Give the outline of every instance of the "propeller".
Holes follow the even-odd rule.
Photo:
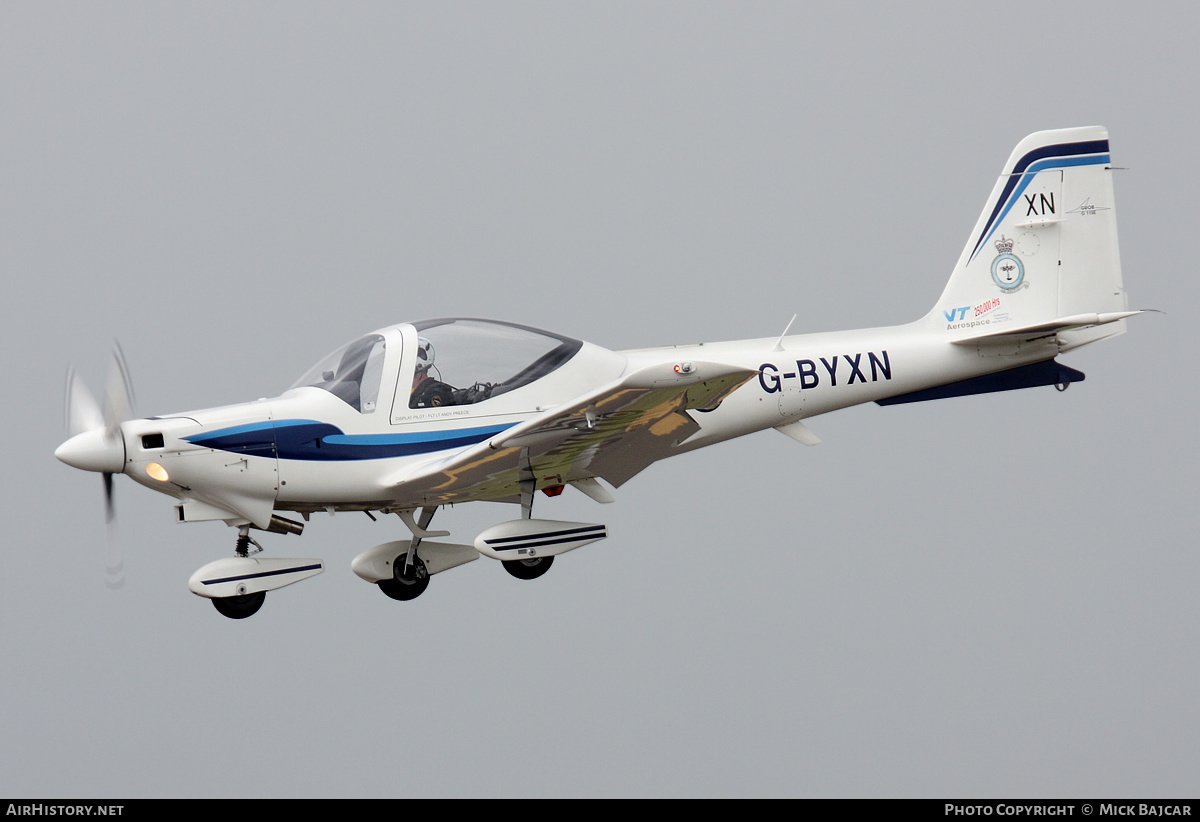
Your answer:
[[[109,534],[109,550],[106,559],[106,583],[111,589],[123,586],[123,564],[114,546],[115,508],[113,498],[113,475],[123,471],[125,460],[125,446],[121,423],[134,417],[134,395],[126,361],[119,343],[114,340],[112,359],[107,377],[103,404],[99,403],[74,368],[68,368],[65,402],[66,426],[70,437],[54,452],[57,458],[73,467],[102,473],[105,498],[105,516]]]

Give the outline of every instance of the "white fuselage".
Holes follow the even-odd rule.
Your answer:
[[[759,372],[759,377],[742,386],[713,411],[694,415],[702,429],[676,448],[682,452],[855,405],[877,401],[1052,358],[1058,350],[1052,339],[1048,344],[1001,350],[953,344],[940,323],[927,318],[907,325],[752,340],[624,351],[632,364],[693,358],[736,364]]]
[[[401,357],[387,363],[379,407],[372,413],[358,412],[326,390],[299,387],[273,399],[125,423],[126,473],[139,483],[180,499],[179,520],[220,519],[267,526],[274,511],[412,509],[422,501],[398,498],[390,492],[398,477],[477,443],[600,384],[646,366],[695,360],[736,366],[758,373],[710,411],[690,411],[700,428],[673,449],[680,453],[853,405],[892,397],[1053,357],[1057,350],[1054,343],[1002,351],[952,344],[942,325],[929,318],[904,326],[611,352],[585,344],[570,362],[548,376],[505,395],[472,405],[413,411],[403,401],[413,377]],[[384,330],[398,354],[413,345],[411,327],[397,326]],[[162,466],[170,480],[155,479],[148,469],[152,462]]]

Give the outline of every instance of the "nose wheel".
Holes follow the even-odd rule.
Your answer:
[[[248,535],[249,525],[240,529],[235,556],[214,561],[197,570],[188,581],[188,587],[194,594],[210,600],[221,615],[231,619],[245,619],[257,613],[265,602],[266,592],[290,585],[321,573],[324,569],[324,563],[318,559],[286,558],[265,558],[254,556],[262,551],[262,547]]]
[[[261,591],[256,593],[226,597],[214,598],[211,601],[218,612],[231,619],[243,619],[254,615],[261,607],[265,600],[266,592]]]

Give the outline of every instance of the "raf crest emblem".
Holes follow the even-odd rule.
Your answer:
[[[1013,253],[1014,241],[1003,236],[994,244],[999,253],[991,265],[992,279],[1001,290],[1007,293],[1013,292],[1028,285],[1024,283],[1024,268],[1022,263]]]

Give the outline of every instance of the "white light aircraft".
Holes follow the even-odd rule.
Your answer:
[[[189,588],[230,618],[248,617],[260,608],[266,593],[322,572],[321,560],[264,558],[251,530],[299,535],[314,511],[397,514],[412,536],[366,549],[351,562],[354,572],[393,599],[410,600],[424,592],[431,576],[486,555],[523,580],[541,576],[556,556],[607,537],[605,525],[532,518],[535,491],[555,496],[569,484],[601,504],[614,501],[607,484],[618,488],[657,460],[769,428],[809,445],[819,442],[802,420],[859,403],[893,404],[1080,381],[1083,374],[1055,361],[1058,354],[1123,332],[1130,312],[1120,270],[1108,135],[1102,127],[1037,132],[1020,141],[1007,162],[937,302],[925,317],[906,325],[829,333],[771,338],[613,352],[572,338],[509,323],[459,318],[397,324],[356,339],[325,357],[281,396],[237,405],[147,418],[134,418],[127,370],[118,349],[103,408],[72,373],[68,380],[67,413],[70,438],[56,450],[56,457],[75,468],[103,473],[110,509],[114,473],[175,498],[177,522],[222,521],[237,529],[235,552],[196,571]],[[470,545],[433,541],[449,532],[429,530],[438,507],[477,500],[519,503],[520,516],[482,531]]]

